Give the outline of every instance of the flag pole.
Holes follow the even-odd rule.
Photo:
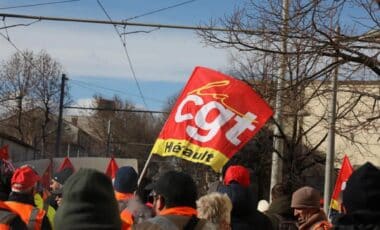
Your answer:
[[[148,157],[147,161],[146,161],[144,166],[141,172],[140,176],[138,180],[138,186],[140,185],[141,181],[144,176],[147,169],[147,167],[149,164],[151,160],[153,154],[151,153],[153,152],[151,152]]]

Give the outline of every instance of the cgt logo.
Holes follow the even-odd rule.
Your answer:
[[[246,112],[245,114],[240,113],[227,104],[225,101],[229,96],[227,94],[211,93],[205,93],[202,91],[215,87],[221,87],[229,84],[228,80],[212,82],[195,90],[191,91],[178,106],[175,115],[175,122],[179,123],[194,119],[195,126],[191,125],[186,125],[186,131],[187,135],[196,140],[202,142],[207,142],[213,139],[223,126],[233,119],[236,123],[224,133],[226,138],[231,144],[236,146],[240,144],[239,136],[246,130],[254,131],[256,127],[253,123],[255,123],[256,115],[250,112]],[[201,106],[195,114],[183,112],[184,108],[188,103],[193,103],[197,106]],[[219,113],[211,121],[206,119],[210,113],[215,110]],[[205,103],[202,97],[207,95],[215,99],[215,100]],[[201,130],[205,131],[200,132]]]

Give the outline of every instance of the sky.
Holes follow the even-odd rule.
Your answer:
[[[61,63],[67,76],[71,95],[76,105],[91,106],[91,99],[95,94],[110,98],[116,95],[134,104],[139,108],[150,110],[162,110],[167,104],[168,99],[179,93],[188,79],[195,66],[204,66],[222,71],[228,69],[230,50],[213,48],[204,44],[194,31],[189,30],[163,29],[153,30],[153,28],[128,26],[125,31],[131,33],[126,36],[126,45],[132,66],[128,61],[121,42],[112,25],[48,21],[40,21],[28,26],[20,26],[11,28],[6,31],[0,29],[1,33],[6,34],[19,50],[27,49],[37,52],[44,50]],[[160,24],[170,24],[192,26],[204,25],[212,19],[217,19],[231,14],[235,9],[243,4],[245,0],[194,0],[190,1],[182,0],[99,0],[111,18],[116,21],[128,19],[132,22]],[[41,16],[107,20],[107,17],[96,0],[68,0],[64,2],[60,0],[1,0],[0,5],[0,12]],[[17,50],[4,38],[0,36],[0,62],[6,59]],[[0,26],[34,22],[32,20],[24,20],[5,17]],[[353,21],[357,12],[353,9],[347,8],[346,19]],[[46,2],[63,2],[54,4],[14,8],[10,7],[28,4],[48,3]],[[183,3],[179,6],[133,19],[132,18],[160,9]],[[135,77],[142,92],[140,94]],[[132,33],[137,31],[145,31],[140,33]]]
[[[153,30],[153,28],[128,26],[125,32],[146,31],[139,33],[132,33],[126,36],[126,45],[134,73],[146,103],[142,99],[122,44],[113,26],[109,25],[46,21],[40,21],[28,26],[20,26],[0,31],[8,36],[19,50],[46,51],[56,60],[62,64],[64,71],[69,79],[68,83],[72,97],[76,105],[89,106],[93,95],[99,94],[109,98],[116,95],[133,103],[138,107],[150,110],[162,110],[167,104],[168,98],[178,94],[188,79],[195,66],[203,66],[219,70],[225,69],[228,64],[229,51],[206,46],[201,41],[194,31],[188,30],[164,29]],[[207,23],[211,18],[215,19],[229,14],[243,1],[235,0],[196,0],[192,1],[166,0],[125,0],[121,1],[101,0],[102,5],[113,20],[118,21],[127,19],[160,9],[182,3],[182,5],[155,13],[130,20],[131,22],[196,26]],[[18,0],[1,0],[0,5],[0,12],[41,16],[107,20],[107,17],[96,0],[67,1],[62,3],[18,8],[8,8],[16,6],[60,1],[56,0],[22,1]],[[0,36],[0,61],[5,60],[17,51],[6,39]],[[6,18],[0,26],[34,22],[32,20]]]

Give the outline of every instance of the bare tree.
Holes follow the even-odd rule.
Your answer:
[[[334,69],[340,67],[339,79],[356,84],[340,84],[339,92],[342,96],[343,100],[338,103],[338,120],[337,133],[355,143],[365,147],[366,143],[350,138],[357,132],[365,132],[379,128],[378,120],[380,107],[378,93],[378,87],[371,91],[363,90],[362,83],[356,80],[379,80],[380,76],[378,54],[380,50],[379,16],[375,12],[379,7],[372,1],[318,1],[292,0],[288,20],[284,21],[282,15],[282,5],[280,0],[269,0],[267,1],[246,1],[245,5],[235,11],[232,15],[217,20],[213,20],[208,24],[213,25],[220,24],[230,29],[228,32],[206,31],[198,31],[205,43],[217,47],[229,47],[236,51],[232,58],[233,67],[231,73],[252,85],[272,104],[276,94],[275,82],[282,76],[278,76],[280,55],[285,55],[287,59],[287,67],[283,97],[283,104],[285,124],[281,130],[281,136],[285,141],[285,154],[280,156],[285,163],[286,179],[296,182],[302,182],[303,172],[311,167],[324,161],[316,152],[319,146],[323,144],[327,135],[327,130],[314,134],[327,126],[326,115],[327,109],[310,114],[317,105],[326,109],[331,92],[329,85]],[[353,7],[359,12],[356,16],[348,15],[344,8]],[[283,39],[287,40],[288,46],[286,50],[281,49],[281,43]],[[336,30],[336,26],[342,26],[340,32]],[[311,115],[315,119],[307,119]],[[286,33],[281,29],[286,27]]]
[[[50,56],[47,52],[43,51],[36,54],[30,51],[26,51],[16,53],[3,63],[0,69],[1,73],[0,77],[3,84],[0,94],[4,101],[3,106],[6,111],[3,116],[7,118],[6,125],[19,131],[16,137],[32,145],[41,150],[44,156],[47,150],[53,151],[53,143],[56,126],[56,121],[51,119],[57,111],[59,105],[60,89],[60,77],[62,73],[62,66]],[[66,98],[68,98],[69,92],[66,88]],[[50,147],[47,145],[50,139]],[[17,122],[14,122],[15,115]],[[7,132],[12,132],[10,128]],[[17,103],[14,103],[15,98]]]
[[[0,96],[4,111],[4,116],[14,115],[17,114],[17,122],[11,125],[16,129],[21,140],[25,140],[24,131],[22,127],[22,117],[23,107],[29,107],[27,104],[23,103],[28,97],[31,89],[34,84],[33,71],[33,53],[29,51],[26,51],[22,53],[16,53],[9,58],[9,60],[2,62],[1,74],[0,76],[2,85],[0,95]]]

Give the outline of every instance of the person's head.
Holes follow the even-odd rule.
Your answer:
[[[50,187],[52,191],[54,191],[62,189],[64,184],[69,177],[73,174],[73,170],[70,168],[66,168],[61,171],[54,174],[51,180]]]
[[[157,181],[154,186],[153,192],[154,198],[154,203],[153,203],[155,211],[158,212],[164,209],[169,208],[181,206],[185,206],[189,207],[196,208],[197,190],[196,185],[191,176],[182,172],[172,171],[168,171],[159,177]]]
[[[263,212],[267,211],[269,207],[269,205],[268,201],[267,201],[263,199],[264,200],[260,200],[258,203],[257,208],[258,211]]]
[[[14,192],[26,194],[34,194],[36,187],[37,183],[40,179],[40,178],[38,174],[31,166],[27,165],[24,165],[17,169],[16,169],[11,179],[11,188],[12,192]]]
[[[198,214],[198,218],[205,219],[218,226],[218,229],[224,229],[222,230],[230,229],[231,217],[232,204],[230,199],[229,199],[228,195],[215,192],[201,197],[196,202]]]
[[[111,179],[103,173],[100,172],[93,169],[85,169],[81,168],[78,172],[74,174],[67,180],[63,189],[63,200],[62,204],[57,210],[55,218],[55,229],[59,230],[62,229],[68,230],[73,229],[121,229],[121,223],[118,206],[114,193]]]
[[[347,213],[352,213],[358,211],[363,211],[378,212],[380,211],[380,207],[376,201],[380,201],[380,169],[376,168],[372,163],[367,162],[359,168],[352,173],[346,184],[346,186],[342,193],[343,202],[343,206]]]
[[[133,167],[128,166],[124,166],[120,168],[119,168],[116,174],[114,181],[114,190],[121,193],[133,193],[137,188],[138,175],[137,174]]]
[[[307,186],[303,187],[302,187],[294,192],[292,196],[291,206],[294,210],[294,216],[297,217],[298,221],[302,222],[309,219],[311,216],[320,210],[320,194],[318,190],[314,188]]]
[[[226,170],[224,177],[224,184],[227,185],[228,185],[234,182],[239,184],[244,187],[249,187],[250,183],[250,174],[248,169],[243,166],[239,165],[230,165]]]
[[[14,172],[11,170],[7,169],[7,168],[4,162],[0,159],[0,200],[8,200],[8,196],[11,191],[11,179]]]
[[[289,191],[288,187],[284,184],[283,183],[279,183],[277,184],[276,184],[272,187],[271,192],[272,201],[273,201],[281,197],[287,196],[289,195]]]

